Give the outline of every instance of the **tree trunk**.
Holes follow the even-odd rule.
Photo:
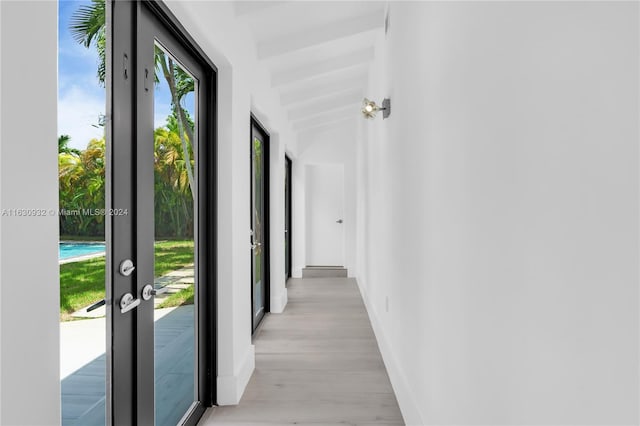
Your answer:
[[[190,141],[193,143],[193,132],[187,124],[186,116],[179,102],[176,89],[175,78],[173,72],[173,61],[167,57],[168,65],[164,58],[160,61],[165,79],[167,80],[171,94],[172,102],[177,113],[178,129],[182,147],[189,184],[192,196],[195,202],[195,191],[193,173],[186,139],[185,138],[185,131]]]

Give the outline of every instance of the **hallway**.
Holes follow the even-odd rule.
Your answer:
[[[254,338],[256,350],[256,368],[239,405],[217,407],[205,414],[199,425],[311,424],[316,425],[400,425],[404,424],[363,303],[355,280],[344,278],[313,278],[309,279],[290,279],[288,283],[289,302],[283,314],[267,316]]]
[[[0,426],[71,426],[98,417],[100,426],[259,425],[466,425],[640,425],[640,1],[260,1],[104,0],[0,1]],[[195,240],[187,260],[194,263],[193,293],[180,295],[180,324],[154,323],[153,281],[157,270],[173,271],[174,262],[155,256],[156,237]],[[98,274],[78,269],[76,284],[67,285],[59,263],[61,239],[90,243],[104,236],[106,256]],[[104,298],[105,316],[69,357],[65,339],[82,326],[59,323],[74,296],[81,308]],[[323,266],[347,269],[351,278],[304,278],[305,268]],[[180,410],[168,405],[163,396],[181,393]],[[68,236],[61,226],[68,218],[77,228]],[[71,360],[88,367],[74,376]],[[70,394],[89,407],[63,402]],[[171,363],[171,353],[183,353],[187,358]]]

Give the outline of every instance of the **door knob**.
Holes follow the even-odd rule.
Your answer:
[[[122,297],[119,304],[121,309],[121,313],[125,313],[130,311],[137,307],[141,303],[140,299],[135,299],[133,295],[131,293],[127,293],[122,296]]]
[[[168,291],[168,287],[167,286],[156,289],[150,284],[148,284],[143,288],[142,293],[142,297],[144,301],[151,299],[152,296],[156,296],[157,295],[162,294]]]
[[[341,224],[343,223],[343,220],[342,219],[338,219],[336,222],[336,223]]]

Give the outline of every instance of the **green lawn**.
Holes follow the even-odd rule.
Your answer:
[[[59,240],[62,241],[77,241],[82,242],[91,241],[104,242],[105,239],[104,236],[81,236],[81,237],[70,235],[66,235],[62,234],[64,235],[60,235]]]
[[[60,316],[62,321],[72,320],[70,314],[90,304],[98,301],[105,297],[105,257],[64,264],[60,265]],[[194,263],[194,241],[164,241],[155,243],[155,276],[158,277],[172,271],[188,265]],[[185,300],[190,296],[186,295]]]
[[[189,287],[183,289],[176,293],[169,295],[163,302],[158,305],[158,308],[174,307],[187,304],[194,304],[194,286],[190,285]]]

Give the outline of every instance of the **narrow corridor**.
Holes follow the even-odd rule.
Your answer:
[[[640,1],[554,1],[90,0],[0,1],[0,426],[237,426],[640,425]],[[65,241],[103,257],[61,264]],[[159,279],[169,274],[176,291],[158,305]],[[339,267],[349,272],[346,277],[310,277]]]
[[[214,408],[205,414],[199,425],[311,424],[315,425],[400,425],[404,424],[363,303],[355,280],[344,278],[312,278],[308,279],[290,279],[288,288],[289,301],[284,314],[267,316],[255,336],[256,368],[239,405]]]

